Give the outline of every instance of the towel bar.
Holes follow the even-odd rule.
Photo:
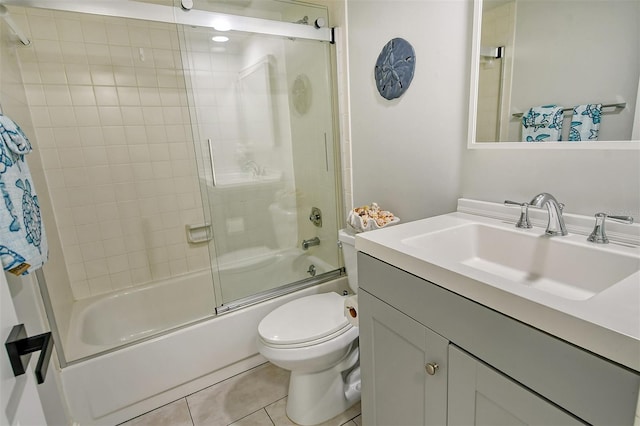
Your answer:
[[[626,108],[626,102],[621,103],[604,104],[603,103],[602,108],[607,108],[614,107],[617,109],[622,109]],[[514,113],[513,112],[512,117],[516,118],[520,118],[525,114],[523,113]],[[563,108],[563,112],[573,111],[573,107],[568,107],[570,108]]]

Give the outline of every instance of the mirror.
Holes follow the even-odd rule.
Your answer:
[[[266,55],[257,62],[249,67],[240,71],[239,76],[239,89],[241,101],[241,108],[247,145],[272,149],[275,144],[274,113],[273,96],[271,84],[271,70],[274,66],[274,56]]]
[[[469,132],[471,148],[520,145],[524,147],[607,148],[640,146],[639,84],[640,80],[640,0],[475,0],[470,121]],[[602,103],[602,109],[597,111],[599,124],[587,123],[580,124],[582,109],[574,117],[574,106]],[[531,130],[523,124],[523,115],[530,118],[526,124],[544,127],[552,142],[522,144],[522,140],[536,141],[529,135]],[[540,113],[540,106],[556,105],[556,122],[536,117],[535,124],[530,111]],[[572,141],[579,126],[591,127],[590,135],[596,134],[598,138],[577,143]]]

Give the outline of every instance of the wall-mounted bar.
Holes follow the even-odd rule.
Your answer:
[[[8,26],[16,35],[22,44],[29,46],[31,42],[21,30],[12,18],[9,13],[8,9],[2,4],[0,4],[0,16],[5,22]]]
[[[294,38],[333,42],[331,28],[317,28],[312,25],[307,25],[212,12],[193,9],[187,10],[177,7],[160,5],[129,0],[91,1],[45,0],[5,0],[4,4],[13,4],[18,6],[40,8],[52,10],[75,12],[106,16],[127,18],[212,28],[222,31],[235,31],[250,32]]]
[[[626,101],[621,103],[602,104],[602,108],[615,108],[616,110],[620,110],[626,108]],[[523,113],[514,113],[513,112],[512,117],[516,118],[520,118],[525,114]],[[562,109],[563,113],[573,111],[574,107],[567,107],[569,108],[564,108]]]

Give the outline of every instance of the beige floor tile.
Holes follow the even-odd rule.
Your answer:
[[[289,372],[268,363],[205,389],[187,397],[187,400],[195,426],[219,426],[228,425],[286,396],[288,390]]]
[[[353,419],[353,423],[354,422],[356,426],[362,426],[362,417],[363,416],[359,415]]]
[[[286,414],[286,403],[287,399],[284,398],[266,407],[265,408],[267,412],[276,426],[295,426],[296,424],[289,419]],[[352,419],[360,414],[361,407],[359,402],[346,411],[323,423],[318,426],[340,426],[346,423],[347,425],[351,426],[348,422]]]
[[[264,409],[258,411],[237,421],[229,426],[274,426],[274,425],[267,413]]]
[[[183,398],[128,421],[121,426],[193,426],[186,400]]]

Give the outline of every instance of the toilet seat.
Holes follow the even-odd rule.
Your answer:
[[[258,327],[258,333],[261,341],[266,345],[281,348],[295,348],[315,345],[335,338],[346,332],[353,327],[349,322],[344,314],[344,298],[336,293],[331,292],[308,296],[297,299],[279,307],[266,316],[260,323]]]

